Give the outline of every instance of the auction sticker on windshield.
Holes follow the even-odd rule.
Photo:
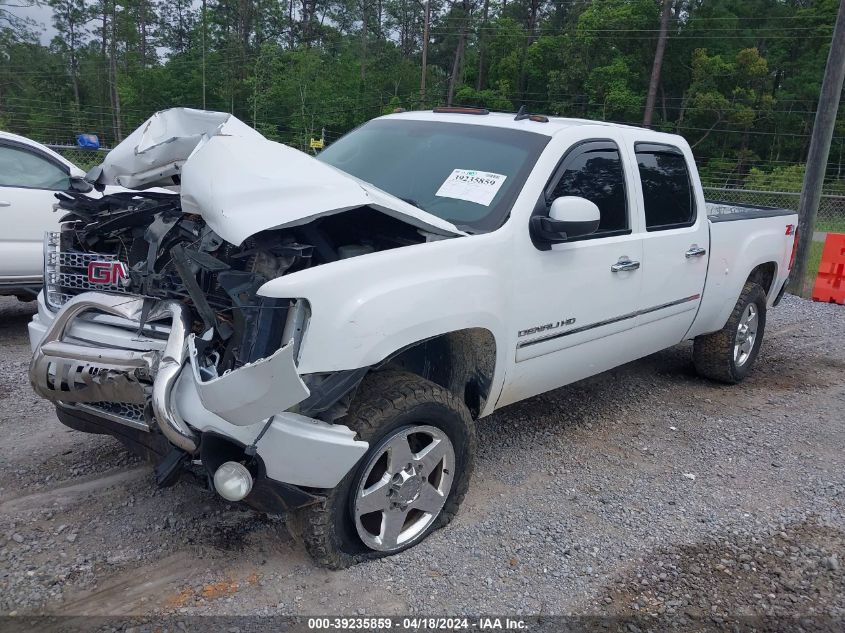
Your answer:
[[[435,194],[436,196],[459,199],[483,205],[489,206],[506,179],[505,175],[482,171],[462,169],[454,169]]]

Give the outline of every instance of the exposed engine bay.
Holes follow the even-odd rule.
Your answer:
[[[207,381],[271,355],[291,338],[297,347],[307,320],[308,306],[296,298],[283,299],[258,296],[257,291],[268,280],[339,260],[427,241],[427,233],[367,206],[317,218],[307,224],[259,232],[236,247],[218,236],[199,215],[183,213],[179,194],[152,192],[126,192],[93,199],[83,195],[61,194],[58,208],[65,211],[57,251],[63,254],[61,267],[47,278],[48,303],[56,308],[84,290],[96,289],[123,292],[156,300],[175,299],[189,307],[201,374]],[[91,265],[108,265],[101,285],[92,284]],[[343,413],[318,411],[330,419]],[[88,283],[72,284],[73,278],[86,278]],[[304,377],[307,382],[322,381],[324,377]]]

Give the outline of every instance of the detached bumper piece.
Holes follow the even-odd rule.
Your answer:
[[[201,374],[196,344],[197,338],[193,334],[188,337],[189,356],[198,394],[204,407],[232,424],[240,426],[250,426],[285,410],[309,396],[309,391],[298,375],[294,359],[294,342],[290,341],[270,356],[245,365],[235,370],[204,380]]]
[[[36,393],[58,405],[86,410],[86,403],[124,403],[149,407],[162,432],[172,444],[188,453],[194,454],[198,447],[198,437],[170,405],[172,390],[187,356],[186,339],[189,327],[188,309],[177,301],[158,301],[145,308],[146,299],[130,295],[122,296],[96,292],[87,292],[78,295],[66,303],[58,313],[35,350],[29,369],[30,380]],[[65,340],[69,328],[73,321],[86,312],[96,312],[120,317],[139,326],[145,313],[147,322],[170,320],[170,331],[164,351],[142,351],[112,348]]]

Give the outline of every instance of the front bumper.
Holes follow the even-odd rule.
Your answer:
[[[172,389],[186,359],[186,336],[190,325],[187,309],[176,301],[158,301],[150,308],[147,319],[153,323],[169,318],[170,332],[162,351],[124,349],[90,345],[66,339],[68,326],[86,311],[115,316],[140,325],[145,302],[143,298],[95,292],[87,292],[76,296],[62,307],[36,347],[30,364],[29,375],[34,390],[43,397],[58,403],[127,403],[146,406],[163,433],[171,443],[188,453],[195,454],[199,445],[199,438],[170,404]]]
[[[355,440],[355,433],[346,426],[329,423],[278,409],[292,406],[309,395],[297,373],[292,354],[284,347],[271,356],[204,382],[197,367],[192,366],[189,350],[194,349],[186,307],[175,301],[154,301],[142,330],[140,323],[144,300],[138,296],[88,292],[76,296],[55,313],[48,309],[39,295],[39,310],[28,328],[34,355],[30,367],[30,379],[36,392],[65,409],[81,411],[150,433],[161,432],[171,444],[195,456],[205,433],[228,438],[238,445],[251,445],[269,420],[269,425],[255,448],[269,479],[293,485],[322,489],[335,487],[368,449],[368,443]],[[116,407],[144,408],[143,420],[113,413]]]

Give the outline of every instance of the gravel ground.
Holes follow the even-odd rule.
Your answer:
[[[694,376],[688,343],[506,409],[480,422],[479,456],[469,493],[456,521],[418,546],[399,555],[335,573],[315,567],[279,520],[229,505],[187,481],[168,489],[156,489],[149,466],[133,458],[112,438],[73,432],[59,424],[51,408],[32,393],[25,378],[29,355],[26,327],[33,305],[0,298],[0,433],[0,614],[142,615],[431,614],[543,614],[612,616],[639,622],[705,619],[718,624],[749,616],[845,621],[845,307],[811,303],[788,296],[770,315],[763,350],[754,374],[741,386],[722,386]]]

